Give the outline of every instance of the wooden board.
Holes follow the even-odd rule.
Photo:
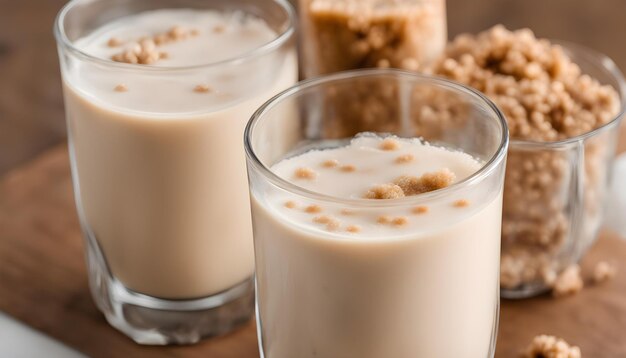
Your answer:
[[[89,295],[83,257],[83,245],[74,209],[66,145],[62,145],[50,150],[31,162],[10,172],[0,183],[0,309],[33,327],[40,330],[93,357],[185,357],[240,358],[258,357],[255,328],[252,323],[228,335],[208,340],[194,346],[184,347],[144,347],[137,345],[109,326],[93,304]],[[497,357],[516,357],[518,352],[525,347],[534,335],[544,333],[558,335],[581,347],[585,357],[626,357],[626,242],[605,233],[585,260],[584,272],[589,272],[593,264],[599,260],[609,260],[618,264],[620,272],[616,279],[603,285],[589,288],[575,296],[556,300],[548,296],[522,301],[503,301],[500,326]]]

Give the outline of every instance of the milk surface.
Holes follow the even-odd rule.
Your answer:
[[[94,56],[105,59],[109,59],[121,49],[127,48],[143,37],[149,37],[162,33],[175,26],[179,26],[183,29],[192,29],[197,30],[197,35],[183,40],[168,43],[161,48],[171,54],[166,58],[155,62],[152,66],[161,67],[174,67],[195,66],[214,63],[238,57],[248,52],[255,50],[276,38],[277,34],[261,19],[239,12],[219,12],[211,10],[173,9],[164,9],[144,12],[127,18],[123,18],[110,23],[95,31],[90,35],[77,41],[76,45],[86,52]],[[110,46],[108,42],[112,37],[120,41],[120,46]]]
[[[480,162],[465,153],[431,145],[418,139],[397,141],[399,148],[392,151],[387,151],[379,149],[382,138],[371,134],[364,134],[352,140],[350,145],[329,150],[312,150],[301,156],[292,157],[278,163],[271,168],[279,176],[313,192],[346,199],[362,199],[367,191],[377,185],[393,182],[396,178],[406,175],[419,176],[446,168],[455,174],[454,183],[462,180],[476,172],[482,166]],[[359,232],[358,239],[378,239],[390,236],[415,235],[425,221],[431,224],[447,222],[454,215],[469,215],[470,208],[463,213],[454,207],[452,198],[447,205],[439,206],[435,212],[429,209],[429,215],[411,215],[413,220],[408,220],[407,224],[398,226],[380,225],[377,222],[378,215],[389,214],[390,218],[412,214],[404,208],[383,213],[376,210],[363,210],[360,215],[346,215],[339,212],[323,213],[329,215],[338,214],[344,229],[351,225],[357,225],[364,229]],[[319,225],[312,224],[310,215],[302,210],[285,210],[284,202],[289,201],[289,195],[280,198],[275,205],[282,215],[287,216],[287,220],[320,229]],[[314,170],[317,175],[314,180],[294,179],[294,172],[303,166]],[[397,163],[398,159],[407,155],[415,158],[408,162]],[[329,160],[338,162],[336,167],[325,167],[324,163]],[[342,171],[342,166],[354,166],[355,172]]]
[[[414,198],[369,200],[363,205],[337,201],[327,201],[281,191],[253,192],[252,206],[257,266],[258,296],[263,348],[266,358],[306,357],[360,357],[369,358],[392,357],[470,357],[483,358],[488,356],[497,312],[501,206],[502,192],[482,186],[473,190],[443,189],[449,192],[436,199],[416,204]],[[417,140],[398,140],[398,149],[380,150],[382,138],[369,135],[354,140],[347,146],[306,152],[279,162],[270,168],[280,177],[307,190],[339,199],[361,199],[372,186],[392,182],[401,175],[419,175],[446,169],[456,175],[452,185],[467,179],[484,165],[465,153],[431,145]],[[400,225],[377,220],[382,216],[407,219]],[[328,216],[340,224],[330,227],[317,219],[321,216]],[[298,175],[300,167],[311,169],[315,174],[306,178]],[[413,160],[406,162],[398,161],[398,157],[412,154]],[[354,170],[344,172],[343,165],[352,165]],[[307,209],[317,205],[315,212]],[[428,209],[416,210],[416,205]]]
[[[71,62],[64,74],[64,86],[70,143],[73,148],[73,169],[77,181],[79,208],[83,213],[83,222],[94,234],[113,274],[128,288],[152,296],[175,299],[203,297],[223,291],[249,278],[254,272],[252,237],[242,139],[245,124],[256,108],[273,95],[294,83],[297,77],[295,53],[289,49],[253,58],[246,56],[279,36],[261,19],[234,12],[165,9],[143,13],[112,22],[75,42],[79,49],[106,62]],[[143,38],[166,32],[175,25],[196,32],[195,36],[159,46],[157,50],[167,52],[167,57],[149,65],[121,64],[111,61],[110,57]],[[232,59],[243,56],[240,64],[192,67]],[[107,45],[111,38],[118,38],[122,44],[114,47]],[[210,89],[202,93],[193,89],[200,85]],[[122,84],[126,91],[115,90]]]

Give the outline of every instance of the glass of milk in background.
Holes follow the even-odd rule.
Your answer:
[[[503,177],[509,134],[503,115],[487,98],[475,91],[449,81],[388,69],[348,71],[304,82],[276,96],[257,111],[246,129],[245,140],[251,194],[256,262],[258,321],[262,354],[265,358],[352,357],[368,358],[379,357],[494,357],[499,301],[499,267]],[[361,195],[367,186],[381,184],[379,177],[404,172],[409,175],[432,170],[453,170],[458,179],[446,188],[417,195],[385,200],[364,199]],[[391,148],[379,149],[384,136],[391,135]],[[348,146],[355,135],[370,131]],[[428,147],[417,136],[430,143]]]
[[[72,172],[78,214],[85,238],[90,287],[95,302],[110,323],[137,342],[146,344],[193,343],[204,337],[224,333],[250,319],[254,309],[254,263],[252,234],[242,135],[247,120],[262,103],[297,80],[297,64],[294,39],[294,13],[289,4],[281,0],[73,0],[58,15],[55,30],[60,55]]]

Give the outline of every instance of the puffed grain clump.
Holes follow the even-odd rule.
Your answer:
[[[552,292],[555,297],[560,297],[575,294],[581,291],[584,285],[583,280],[580,273],[580,267],[577,265],[570,265],[561,273],[557,277],[553,285],[553,290]]]
[[[553,141],[565,139],[588,132],[611,121],[619,110],[619,98],[616,92],[611,86],[603,85],[588,75],[582,74],[579,66],[571,61],[560,46],[551,44],[548,40],[536,38],[531,30],[525,29],[510,31],[499,25],[475,36],[465,34],[459,36],[448,46],[444,57],[433,66],[431,71],[475,88],[483,92],[494,101],[507,117],[511,138],[538,141]]]
[[[445,168],[439,171],[431,173],[426,173],[419,177],[413,176],[403,176],[396,179],[394,183],[402,189],[405,195],[410,196],[428,192],[444,188],[450,185],[455,180],[455,175],[449,169]]]
[[[534,338],[528,348],[521,356],[523,358],[581,358],[581,351],[579,347],[570,345],[565,341],[563,339],[547,335],[539,335]]]
[[[593,273],[593,278],[595,283],[601,283],[609,280],[615,277],[617,270],[615,266],[605,261],[600,261],[595,265]]]
[[[395,184],[381,184],[375,186],[367,191],[364,197],[368,199],[395,199],[404,197],[405,195],[401,187]]]

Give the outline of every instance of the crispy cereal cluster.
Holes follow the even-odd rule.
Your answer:
[[[535,337],[530,345],[521,357],[524,358],[581,358],[581,351],[579,347],[575,346],[571,346],[564,340],[553,336],[545,335],[540,335]]]
[[[444,58],[434,66],[434,72],[475,88],[485,93],[497,104],[507,117],[511,138],[538,141],[553,141],[565,139],[588,132],[610,121],[619,110],[618,96],[612,86],[602,85],[588,75],[582,74],[579,66],[572,62],[561,47],[543,39],[537,39],[529,28],[512,32],[499,25],[475,36],[467,35],[458,36],[447,49]]]

